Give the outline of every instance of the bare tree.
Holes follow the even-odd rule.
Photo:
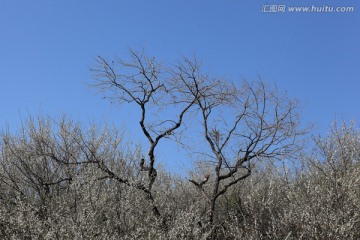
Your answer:
[[[195,59],[189,59],[185,58],[170,67],[163,67],[151,57],[131,51],[131,61],[125,61],[118,59],[110,63],[102,57],[97,58],[98,65],[94,70],[97,81],[93,86],[112,94],[106,96],[117,102],[124,103],[135,103],[141,112],[140,127],[150,146],[148,152],[148,166],[145,159],[140,159],[140,170],[148,172],[149,185],[144,189],[152,200],[151,189],[156,178],[155,159],[155,150],[161,139],[175,135],[177,130],[182,126],[185,113],[192,109],[198,114],[201,123],[203,135],[209,147],[204,153],[207,158],[207,162],[213,165],[214,171],[204,176],[202,181],[190,180],[205,197],[209,205],[207,226],[211,227],[208,233],[213,236],[215,221],[214,217],[217,199],[225,193],[232,186],[249,176],[257,161],[290,157],[297,149],[295,137],[305,132],[298,130],[299,122],[296,110],[297,102],[260,81],[251,82],[243,81],[239,84],[235,84],[220,78],[212,78],[202,73],[199,62]],[[170,107],[176,111],[175,115],[171,117],[164,110]]]
[[[141,114],[139,124],[143,134],[149,143],[148,156],[148,160],[139,159],[140,167],[140,171],[148,171],[148,186],[138,186],[138,188],[143,190],[148,196],[149,200],[153,203],[155,215],[160,216],[160,212],[154,204],[154,200],[151,190],[157,176],[157,172],[155,166],[155,151],[159,143],[162,139],[171,137],[182,126],[185,113],[194,105],[200,96],[195,92],[190,92],[187,90],[194,88],[181,79],[187,77],[180,73],[176,73],[170,68],[161,66],[154,58],[150,58],[143,54],[130,51],[131,61],[126,61],[117,59],[111,63],[99,56],[97,59],[97,66],[91,70],[95,73],[96,82],[92,86],[108,93],[107,97],[114,101],[124,103],[135,104],[138,108]],[[172,109],[170,116],[167,111],[169,107]]]
[[[299,129],[299,117],[296,112],[297,102],[290,99],[285,95],[281,95],[277,90],[265,85],[262,81],[250,82],[242,81],[240,86],[221,80],[207,78],[207,84],[213,86],[209,88],[200,88],[196,94],[201,96],[196,103],[200,111],[204,137],[210,149],[203,152],[208,163],[215,169],[201,181],[190,180],[207,199],[209,206],[208,212],[209,238],[213,238],[216,227],[219,223],[215,224],[214,215],[216,211],[216,203],[218,198],[224,194],[231,187],[249,176],[255,167],[257,162],[279,159],[286,157],[294,157],[293,155],[299,148],[295,141],[296,137],[306,132]],[[184,68],[179,68],[183,73],[188,71]],[[211,185],[205,189],[203,185]]]

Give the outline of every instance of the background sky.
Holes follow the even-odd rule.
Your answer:
[[[21,123],[29,115],[48,115],[56,117],[64,113],[77,120],[85,122],[94,121],[101,123],[107,122],[122,126],[124,120],[129,123],[135,110],[127,106],[119,107],[101,99],[94,89],[90,89],[87,84],[91,82],[91,74],[89,69],[94,63],[94,58],[98,55],[108,58],[128,56],[128,48],[139,50],[145,48],[148,55],[152,55],[164,62],[173,61],[182,56],[195,55],[202,60],[209,74],[224,76],[234,81],[242,79],[255,80],[260,76],[265,81],[273,83],[301,101],[303,122],[316,124],[312,134],[325,134],[335,119],[349,121],[360,120],[360,0],[287,0],[283,1],[271,0],[227,0],[223,1],[187,0],[132,0],[40,1],[0,0],[0,129],[8,125],[12,129],[18,129]],[[356,10],[351,13],[261,13],[262,5],[283,4],[287,6],[353,6]],[[165,151],[160,154],[160,158],[166,159],[169,153]]]

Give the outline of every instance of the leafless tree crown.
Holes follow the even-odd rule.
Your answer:
[[[182,129],[185,114],[191,111],[199,121],[200,125],[198,130],[202,133],[200,137],[207,143],[207,149],[202,152],[206,162],[213,166],[214,170],[203,177],[203,181],[190,180],[209,202],[209,224],[213,225],[216,200],[232,186],[249,176],[258,161],[281,159],[285,157],[290,157],[299,149],[295,141],[297,136],[304,134],[299,128],[299,117],[297,113],[297,102],[278,92],[276,88],[267,85],[260,80],[251,82],[244,80],[234,83],[221,78],[212,78],[201,72],[201,67],[196,58],[192,59],[185,58],[170,66],[164,66],[145,54],[130,51],[131,61],[117,60],[110,62],[101,57],[96,58],[98,65],[93,70],[96,77],[95,87],[105,92],[112,101],[131,103],[138,105],[141,116],[139,123],[143,133],[150,145],[148,152],[148,165],[145,165],[145,159],[139,160],[141,170],[149,172],[149,185],[147,189],[150,193],[156,176],[154,152],[161,139],[171,136],[177,136]],[[171,113],[165,111],[171,108]]]

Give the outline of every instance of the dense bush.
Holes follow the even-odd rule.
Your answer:
[[[0,239],[204,239],[208,237],[210,227],[216,239],[360,239],[360,132],[352,125],[333,126],[330,135],[325,138],[314,138],[314,149],[306,152],[292,164],[275,162],[265,164],[250,176],[225,193],[216,206],[216,225],[209,226],[207,220],[206,197],[199,191],[184,177],[175,177],[168,173],[158,170],[158,176],[153,188],[153,201],[149,201],[149,196],[141,189],[147,175],[139,168],[138,163],[141,153],[139,149],[126,143],[121,134],[116,129],[104,128],[98,131],[94,126],[86,130],[79,125],[67,120],[56,122],[50,119],[42,120],[31,120],[18,135],[4,131],[1,136],[0,183]],[[161,220],[153,211],[154,205],[161,212]]]

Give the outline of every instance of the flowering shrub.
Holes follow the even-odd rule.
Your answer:
[[[360,239],[360,132],[352,125],[334,126],[328,138],[314,138],[314,148],[282,171],[280,165],[267,165],[226,192],[216,205],[214,225],[209,225],[206,204],[208,200],[186,179],[158,170],[157,180],[153,186],[154,201],[149,201],[149,197],[139,186],[144,183],[143,175],[138,167],[137,160],[141,154],[138,148],[127,146],[122,137],[115,129],[106,128],[99,130],[93,127],[86,131],[78,124],[65,120],[55,124],[50,119],[37,121],[32,120],[18,135],[5,132],[1,135],[0,184],[0,239],[206,239],[211,235],[218,239]],[[153,210],[155,204],[161,214],[160,220]]]

